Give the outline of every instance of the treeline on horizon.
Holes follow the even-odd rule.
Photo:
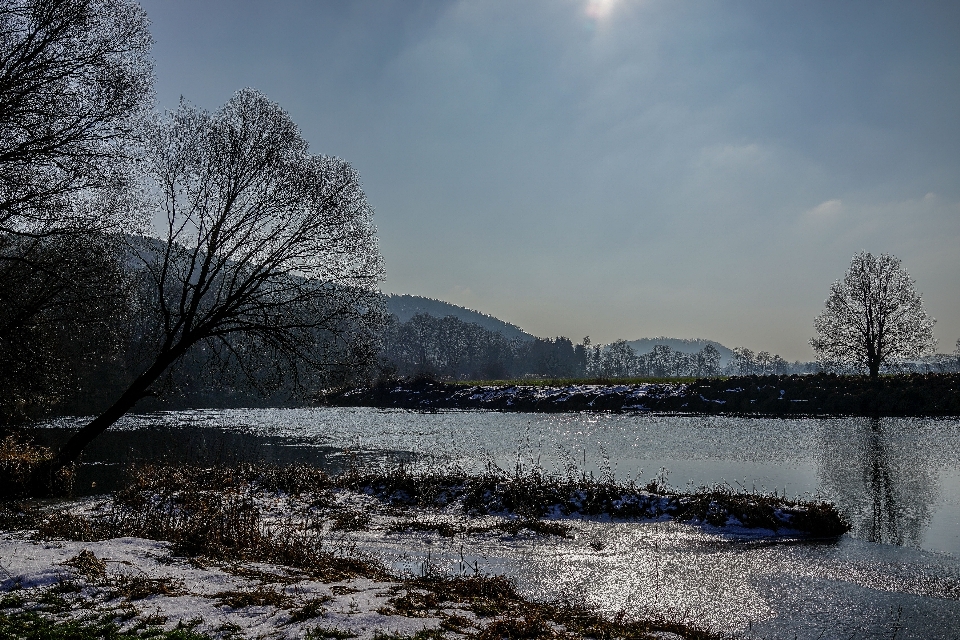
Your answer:
[[[263,386],[251,389],[249,372],[241,371],[236,360],[223,361],[222,366],[212,371],[210,354],[190,353],[165,379],[159,393],[140,402],[139,410],[299,405],[304,400],[291,392],[294,383],[318,389],[332,385],[362,386],[378,380],[429,378],[450,382],[543,379],[711,378],[725,376],[806,375],[823,372],[816,362],[789,362],[779,356],[740,347],[733,349],[733,358],[723,366],[720,351],[710,343],[693,353],[678,351],[665,344],[655,345],[649,353],[638,354],[625,339],[606,344],[592,344],[588,337],[576,344],[567,337],[515,339],[453,316],[440,317],[419,313],[403,323],[395,315],[384,315],[379,336],[370,341],[369,369],[344,369],[340,374],[312,380],[271,380],[272,361],[268,354],[247,353],[245,368],[262,371]],[[103,245],[73,241],[69,251],[57,246],[59,254],[72,256],[63,268],[87,268],[100,291],[95,305],[61,306],[62,321],[43,324],[38,335],[24,335],[14,343],[31,352],[15,359],[21,366],[0,373],[0,425],[54,415],[89,415],[100,411],[127,385],[139,369],[139,357],[153,339],[148,328],[137,323],[135,309],[121,302],[125,295],[105,295],[113,287],[129,286],[130,276],[117,271],[117,262],[104,254]],[[906,366],[902,371],[927,372],[960,371],[959,358],[941,358],[933,364]],[[82,349],[76,348],[76,331],[85,332]],[[70,327],[72,334],[60,331],[58,327]]]
[[[465,322],[455,316],[437,317],[421,313],[402,323],[396,316],[389,316],[384,334],[381,368],[383,377],[408,379],[423,377],[449,381],[484,380],[603,378],[608,379],[641,378],[705,378],[721,376],[807,375],[821,372],[825,369],[817,362],[789,362],[780,356],[764,351],[756,352],[743,347],[733,348],[733,358],[723,365],[720,352],[710,343],[693,354],[676,350],[665,344],[655,345],[649,353],[638,354],[625,339],[606,344],[592,344],[588,337],[576,345],[568,337],[540,338],[533,340],[511,339],[474,323]],[[947,356],[916,363],[901,363],[887,372],[950,372],[960,370],[960,357]]]
[[[637,353],[625,339],[598,345],[585,338],[577,344],[568,338],[507,339],[503,334],[453,316],[438,317],[419,312],[406,322],[384,313],[380,327],[368,327],[378,335],[367,341],[369,368],[349,368],[321,379],[272,379],[272,357],[248,350],[242,370],[236,358],[224,360],[212,370],[210,353],[190,352],[166,377],[157,394],[140,402],[138,410],[299,405],[304,399],[292,393],[294,384],[319,389],[333,385],[363,386],[376,380],[430,378],[449,382],[542,379],[710,378],[722,376],[806,375],[824,371],[816,362],[789,362],[778,355],[737,347],[729,361],[721,366],[721,352],[711,344],[689,354],[659,343],[649,353]],[[102,410],[139,371],[141,354],[155,340],[148,327],[138,322],[136,304],[131,305],[131,277],[106,238],[57,238],[40,244],[59,257],[51,262],[63,270],[84,271],[83,282],[97,290],[96,296],[80,290],[77,305],[59,305],[55,310],[57,317],[35,326],[4,345],[24,351],[16,356],[3,354],[8,365],[0,374],[0,424],[21,422],[52,415],[90,415]],[[899,370],[919,373],[960,371],[960,357],[947,357],[924,363],[908,363]],[[20,275],[16,289],[35,291],[44,287],[33,272],[17,274],[9,269],[6,276]],[[264,384],[251,386],[251,370]]]

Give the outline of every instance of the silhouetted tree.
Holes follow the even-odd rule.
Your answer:
[[[621,339],[608,345],[603,352],[602,368],[604,375],[617,378],[625,378],[634,375],[636,371],[638,362],[637,355],[631,346],[625,340]]]
[[[695,376],[699,377],[709,377],[719,375],[721,356],[718,350],[712,344],[708,344],[697,353],[695,366],[696,366]]]
[[[130,0],[0,0],[0,389],[0,420],[26,416],[31,407],[49,407],[75,391],[82,380],[88,390],[92,371],[114,354],[120,326],[115,320],[124,297],[117,240],[129,209],[127,198],[134,136],[152,98],[151,38],[143,9]]]
[[[423,375],[455,380],[466,379],[502,379],[510,375],[522,375],[525,364],[518,364],[527,354],[527,344],[519,340],[509,340],[498,332],[490,331],[479,324],[465,322],[454,316],[439,318],[420,312],[406,322],[400,323],[394,315],[385,326],[381,358],[383,367],[401,376],[412,377]]]
[[[843,366],[867,370],[872,378],[877,379],[881,367],[898,359],[918,358],[932,351],[935,344],[933,333],[934,319],[928,316],[922,305],[921,295],[915,291],[914,282],[896,257],[886,254],[875,256],[865,251],[854,256],[844,279],[834,282],[822,313],[815,319],[814,326],[818,335],[810,341],[821,362],[828,366]]]
[[[147,202],[165,219],[160,238],[141,238],[130,247],[131,261],[138,263],[142,341],[149,348],[136,376],[114,403],[71,438],[58,454],[53,470],[74,461],[86,445],[149,394],[166,370],[199,349],[205,356],[243,371],[257,387],[292,378],[295,383],[303,371],[345,375],[370,358],[382,298],[375,288],[383,273],[369,207],[353,167],[336,158],[310,155],[298,129],[283,109],[250,88],[238,93],[218,112],[211,114],[182,103],[178,110],[154,121],[146,137]]]
[[[554,339],[542,339],[538,338],[530,343],[526,348],[527,369],[533,374],[555,378],[583,376],[585,371],[585,345],[574,346],[568,338],[561,336]]]
[[[90,199],[101,190],[113,190],[126,179],[126,165],[117,158],[129,155],[129,140],[152,97],[152,62],[149,56],[151,41],[145,14],[137,3],[126,0],[0,0],[0,232],[36,236],[58,231],[90,228],[91,219],[113,212],[78,205],[77,198]]]
[[[667,345],[655,345],[647,358],[649,371],[652,376],[657,377],[666,377],[674,374],[674,353],[671,347]]]
[[[127,300],[124,274],[117,256],[115,237],[90,233],[57,235],[41,238],[7,237],[8,242],[28,244],[29,248],[20,252],[20,260],[0,261],[0,275],[4,284],[0,287],[0,423],[18,422],[39,416],[57,406],[73,404],[80,394],[92,399],[115,378],[107,371],[118,371],[117,362],[124,348],[124,322]]]
[[[744,347],[737,347],[733,349],[734,357],[733,365],[737,375],[745,376],[755,374],[757,369],[757,365],[754,352]]]

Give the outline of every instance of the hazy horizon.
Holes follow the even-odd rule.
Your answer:
[[[213,110],[242,87],[256,87],[291,113],[316,153],[338,155],[357,167],[376,217],[387,273],[384,291],[433,297],[489,314],[537,335],[599,341],[656,336],[700,338],[777,353],[790,360],[814,358],[808,341],[829,289],[858,250],[896,254],[913,277],[936,324],[939,351],[950,351],[960,333],[960,107],[960,4],[944,2],[672,3],[661,0],[412,1],[286,2],[143,1],[152,23],[159,109],[174,108],[181,97]]]

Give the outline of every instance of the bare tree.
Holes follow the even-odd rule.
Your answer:
[[[31,407],[50,406],[84,374],[76,364],[103,356],[104,338],[117,327],[119,256],[117,252],[118,223],[130,209],[123,204],[129,182],[132,139],[152,101],[151,40],[144,11],[132,0],[0,0],[0,388],[0,421],[27,417]]]
[[[757,362],[753,351],[744,347],[737,347],[733,349],[734,357],[733,363],[737,374],[742,376],[753,375],[757,372]]]
[[[129,0],[0,0],[0,232],[36,236],[67,230],[87,229],[92,218],[108,213],[103,206],[78,206],[78,199],[96,198],[100,190],[114,191],[126,179],[125,164],[117,160],[130,152],[129,139],[152,101],[152,62],[148,54],[152,43],[145,14],[138,4]]]
[[[666,377],[672,374],[674,366],[675,355],[670,345],[655,345],[651,351],[647,356],[647,361],[650,375],[657,377]]]
[[[603,352],[602,360],[603,374],[615,378],[626,378],[634,374],[636,370],[638,362],[637,356],[633,348],[623,339],[619,339],[606,346]]]
[[[936,342],[933,336],[934,319],[928,316],[922,305],[922,296],[915,290],[914,282],[895,256],[884,254],[874,256],[866,251],[854,256],[844,278],[833,283],[824,309],[813,323],[818,335],[809,341],[825,366],[839,366],[868,371],[871,378],[878,379],[880,368],[899,359],[918,358],[933,351]]]
[[[696,354],[695,372],[698,377],[709,377],[719,375],[721,355],[717,349],[712,344],[708,344]]]
[[[93,371],[115,358],[121,349],[126,301],[125,279],[116,250],[116,238],[93,233],[85,234],[58,234],[42,239],[15,237],[7,239],[12,243],[31,245],[17,261],[0,262],[0,389],[0,423],[20,422],[38,417],[83,389],[87,397],[93,397],[90,386]]]
[[[354,169],[341,159],[310,155],[298,129],[284,111],[255,90],[241,90],[218,112],[211,114],[182,103],[177,111],[156,120],[147,135],[146,170],[151,179],[146,198],[163,220],[159,238],[142,238],[131,247],[131,259],[140,265],[144,341],[151,347],[136,378],[112,405],[73,436],[55,458],[54,471],[75,460],[86,445],[150,393],[169,367],[198,350],[243,372],[258,385],[267,374],[297,378],[303,370],[324,373],[349,370],[374,356],[373,342],[383,305],[377,286],[382,277],[382,266],[370,210]]]

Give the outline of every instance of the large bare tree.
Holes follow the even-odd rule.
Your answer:
[[[932,352],[936,342],[933,336],[934,319],[924,310],[921,296],[915,289],[914,282],[895,256],[884,254],[876,256],[867,252],[860,252],[854,256],[844,278],[833,283],[823,311],[815,320],[814,326],[818,335],[810,340],[821,362],[827,365],[865,370],[876,380],[882,366],[907,358],[917,358]]]
[[[57,455],[54,470],[74,461],[85,446],[143,398],[153,393],[165,372],[186,357],[202,356],[245,373],[256,383],[269,376],[284,376],[296,383],[302,372],[346,372],[370,358],[383,303],[377,288],[382,276],[382,265],[369,207],[354,168],[338,158],[309,154],[305,140],[286,112],[255,90],[241,90],[220,110],[211,114],[184,103],[174,112],[158,118],[146,134],[145,171],[149,178],[144,197],[158,227],[157,237],[141,237],[131,243],[130,262],[140,278],[139,332],[148,352],[136,377],[110,407],[75,434]]]

